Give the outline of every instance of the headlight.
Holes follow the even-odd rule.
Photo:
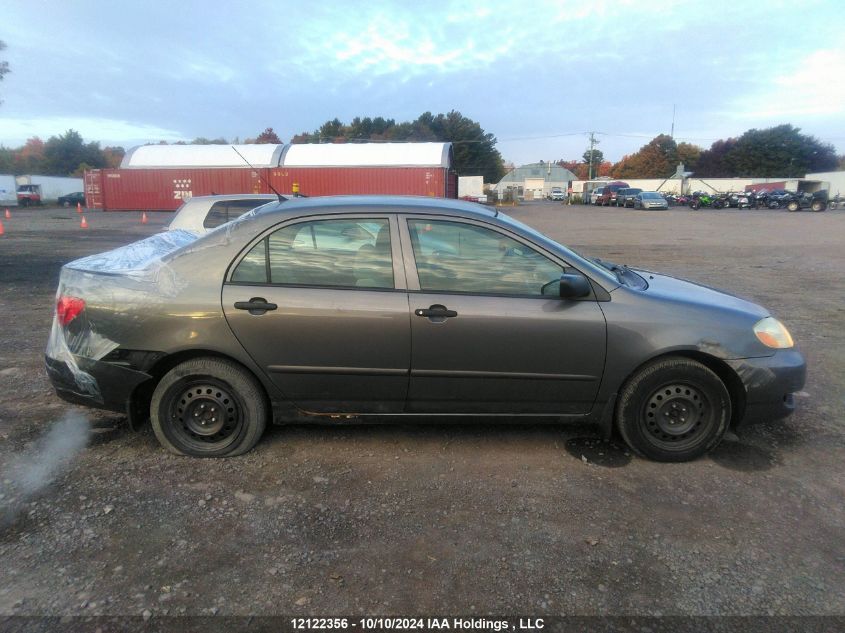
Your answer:
[[[766,317],[757,322],[753,328],[755,334],[760,341],[768,347],[776,349],[784,349],[793,347],[794,343],[792,338],[786,327],[779,321],[773,317]]]

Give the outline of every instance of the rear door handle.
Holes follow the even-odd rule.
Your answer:
[[[267,302],[264,298],[259,297],[255,297],[247,301],[241,301],[233,303],[235,308],[241,310],[248,310],[251,315],[261,315],[268,311],[277,309],[277,304]]]
[[[442,305],[437,304],[431,306],[427,309],[420,308],[415,310],[415,315],[422,317],[435,318],[447,318],[456,317],[459,315],[456,311],[448,309]]]

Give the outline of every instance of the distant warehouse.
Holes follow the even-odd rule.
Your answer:
[[[349,143],[345,144],[241,145],[151,145],[136,147],[126,154],[119,169],[96,169],[85,172],[85,193],[88,207],[106,210],[175,210],[186,198],[203,195],[243,193],[272,193],[270,186],[284,194],[296,190],[307,196],[355,194],[414,195],[457,198],[457,176],[453,168],[452,143]]]

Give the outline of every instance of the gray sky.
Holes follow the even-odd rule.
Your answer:
[[[715,140],[751,129],[789,122],[845,151],[845,1],[614,1],[354,2],[128,1],[6,0],[0,18],[0,37],[9,47],[1,55],[13,68],[0,85],[0,143],[15,147],[36,134],[44,139],[73,127],[87,139],[128,147],[149,141],[191,139],[198,136],[245,139],[271,125],[285,142],[295,133],[314,129],[335,115],[346,123],[356,115],[411,120],[426,110],[436,113],[457,109],[497,136],[504,159],[519,163],[581,156],[587,145],[586,131],[601,132],[599,147],[611,161],[633,152],[658,133],[669,133],[675,104],[675,137],[707,147]]]

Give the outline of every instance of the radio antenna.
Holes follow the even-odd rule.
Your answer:
[[[266,184],[269,189],[275,194],[276,194],[279,202],[283,202],[287,200],[287,198],[283,197],[262,175],[260,171],[253,167],[241,153],[232,145],[231,147],[244,162],[255,172],[256,172],[260,180]]]

